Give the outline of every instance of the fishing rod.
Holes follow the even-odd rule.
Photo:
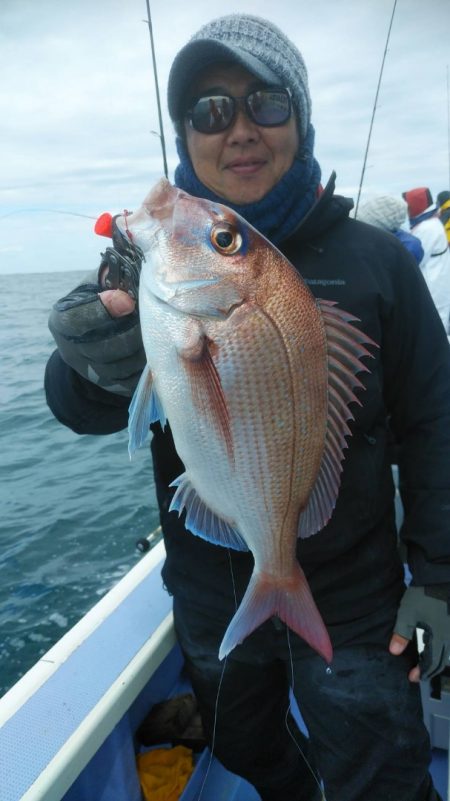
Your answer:
[[[161,143],[163,161],[165,177],[168,179],[168,171],[166,155],[165,139],[163,125],[160,98],[155,49],[154,44],[152,23],[151,19],[150,4],[149,0],[146,0],[146,4],[148,17],[146,21],[148,26],[150,39],[155,87],[160,131],[158,135]]]
[[[446,68],[447,78],[447,115],[448,129],[447,133],[448,137],[448,172],[449,170],[448,179],[448,185],[450,189],[450,96],[449,73],[449,64]]]
[[[397,0],[394,0],[394,3],[383,56],[378,81],[372,113],[365,153],[359,187],[355,211],[355,219],[357,215],[366,166],[372,132],[379,93],[388,46],[393,22],[397,3]]]

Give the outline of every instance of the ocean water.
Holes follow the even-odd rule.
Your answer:
[[[52,303],[76,285],[84,273],[25,274],[2,276],[2,312],[0,320],[0,515],[0,696],[131,568],[141,556],[136,547],[137,540],[148,535],[159,523],[150,457],[147,447],[140,450],[130,463],[127,451],[127,431],[100,437],[77,435],[57,422],[46,405],[43,383],[45,364],[55,345],[46,324]]]

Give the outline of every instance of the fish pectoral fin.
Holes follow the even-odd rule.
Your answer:
[[[299,565],[295,563],[293,575],[284,580],[255,571],[252,575],[245,594],[237,611],[227,628],[219,650],[219,659],[223,659],[227,655],[262,623],[276,614],[291,629],[301,637],[330,664],[332,660],[332,645],[325,625],[313,599],[306,577]]]
[[[193,404],[200,417],[206,418],[212,428],[218,435],[225,445],[229,458],[233,460],[233,444],[229,411],[220,376],[215,364],[212,354],[215,344],[204,335],[193,344],[189,342],[189,347],[178,349],[179,357],[190,385]]]
[[[180,517],[184,509],[186,513],[185,524],[186,528],[194,534],[211,543],[241,551],[249,551],[248,547],[241,535],[233,526],[215,513],[203,502],[186,473],[184,473],[171,483],[171,487],[177,487],[168,511],[177,510]]]
[[[159,420],[163,429],[167,421],[162,405],[153,385],[153,379],[152,372],[147,364],[140,378],[129,407],[129,422],[128,426],[129,436],[129,443],[128,448],[130,456],[140,447],[144,444],[148,436],[150,424]]]
[[[361,361],[361,357],[372,356],[365,346],[369,345],[377,347],[376,343],[351,323],[357,319],[337,307],[333,302],[318,300],[326,332],[328,352],[328,401],[327,428],[323,454],[316,481],[299,520],[298,537],[303,538],[311,536],[324,527],[332,515],[338,495],[345,447],[347,448],[346,437],[351,436],[351,431],[346,421],[354,419],[349,407],[351,403],[362,404],[352,390],[356,387],[364,389],[362,382],[356,377],[356,373],[369,370]]]

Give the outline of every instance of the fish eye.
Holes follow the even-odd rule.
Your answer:
[[[243,238],[237,228],[227,223],[222,222],[216,224],[212,227],[210,236],[212,245],[216,250],[224,255],[234,255],[241,249]]]

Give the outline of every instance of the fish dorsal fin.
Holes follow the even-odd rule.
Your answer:
[[[211,543],[242,551],[249,551],[248,546],[237,530],[217,515],[202,501],[187,475],[184,473],[171,483],[171,487],[177,486],[175,494],[170,505],[169,511],[176,510],[179,516],[186,509],[186,516],[185,527],[194,534]]]
[[[129,422],[128,426],[129,436],[129,444],[128,448],[130,456],[139,448],[144,444],[148,436],[150,424],[159,420],[163,429],[167,421],[162,405],[154,387],[152,372],[147,364],[140,378],[129,407]]]
[[[352,390],[356,387],[365,388],[355,373],[369,370],[360,360],[366,356],[373,356],[364,345],[377,345],[368,336],[352,325],[358,319],[336,307],[332,301],[318,300],[326,332],[328,356],[328,420],[324,450],[317,478],[305,508],[300,517],[298,528],[298,536],[305,539],[325,527],[334,509],[339,489],[346,438],[352,434],[346,422],[354,419],[349,407],[352,402],[362,405]]]

